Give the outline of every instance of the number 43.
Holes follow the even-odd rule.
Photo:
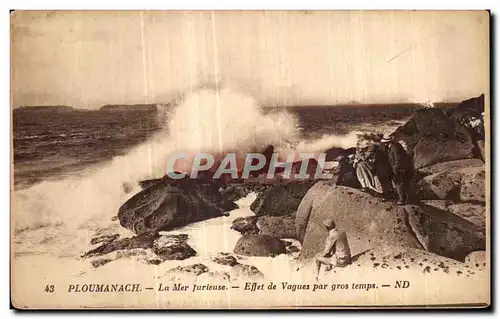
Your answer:
[[[45,292],[49,292],[50,293],[54,292],[54,285],[46,285],[45,290]]]

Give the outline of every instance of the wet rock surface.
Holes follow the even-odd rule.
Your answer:
[[[167,235],[161,236],[154,241],[153,246],[153,252],[159,257],[164,260],[183,260],[191,257],[196,255],[196,251],[190,247],[187,243],[188,236],[184,234],[179,235]]]
[[[156,232],[164,230],[168,230],[194,222],[221,216],[225,213],[238,207],[235,203],[226,199],[219,191],[220,185],[216,181],[209,183],[201,183],[196,180],[181,180],[174,182],[166,178],[163,178],[150,185],[137,194],[133,196],[120,207],[118,214],[119,220],[121,225],[137,234]]]
[[[235,256],[232,255],[228,253],[219,253],[213,257],[212,258],[211,260],[216,263],[223,265],[231,266],[231,267],[236,265],[238,262]]]
[[[187,243],[188,236],[184,234],[176,235],[145,234],[128,238],[115,239],[114,241],[105,243],[89,251],[82,256],[84,258],[105,257],[91,262],[95,265],[101,266],[113,260],[132,257],[138,257],[138,259],[149,264],[158,264],[166,260],[183,260],[196,255],[196,252]],[[112,252],[115,255],[111,256]],[[107,260],[105,263],[103,260]]]
[[[247,217],[240,217],[235,219],[232,224],[231,229],[232,229],[239,232],[243,235],[254,235],[259,233],[259,230],[256,224],[259,217],[255,216],[249,216]]]
[[[115,251],[122,250],[130,250],[140,248],[145,249],[152,248],[154,240],[159,237],[159,234],[150,233],[149,234],[145,234],[128,238],[117,239],[113,241],[105,243],[98,247],[89,251],[83,255],[83,258],[93,257],[108,254]]]

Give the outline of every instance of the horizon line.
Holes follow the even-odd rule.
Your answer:
[[[334,107],[357,106],[365,106],[396,105],[420,105],[424,106],[425,102],[412,102],[407,101],[403,102],[377,102],[369,103],[353,102],[329,104],[320,103],[316,104],[306,104],[284,105],[260,105],[260,107],[265,108],[272,108],[281,107],[285,108],[304,107]],[[108,106],[115,107],[122,107],[145,106],[156,106],[160,105],[169,106],[176,106],[171,103],[131,103],[129,104],[103,104],[96,108],[82,108],[74,107],[70,105],[63,104],[39,105],[23,105],[13,106],[12,109],[29,108],[55,107],[66,108],[70,108],[76,110],[99,110],[104,107]],[[427,103],[438,104],[458,104],[468,99],[457,101],[433,101]]]

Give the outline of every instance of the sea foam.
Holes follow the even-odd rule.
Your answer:
[[[175,152],[206,152],[222,156],[229,152],[236,152],[243,155],[263,149],[267,145],[273,145],[275,150],[284,154],[291,152],[320,152],[333,146],[347,148],[355,145],[355,136],[351,134],[344,136],[328,135],[316,140],[308,141],[301,140],[299,120],[283,108],[282,111],[265,114],[254,98],[230,89],[224,88],[219,90],[205,89],[186,95],[177,106],[167,112],[163,108],[159,108],[166,117],[164,129],[130,151],[126,155],[116,157],[111,161],[92,168],[82,177],[71,177],[60,180],[43,182],[26,189],[15,191],[13,198],[13,214],[14,228],[16,232],[27,231],[49,226],[63,225],[66,232],[87,227],[106,227],[121,205],[131,196],[141,190],[138,184],[140,180],[164,176],[167,158]],[[130,185],[133,191],[126,193],[123,185]]]

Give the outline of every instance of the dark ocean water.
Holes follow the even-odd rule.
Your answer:
[[[24,108],[13,112],[14,176],[15,184],[27,185],[77,172],[94,165],[111,160],[114,156],[123,155],[132,147],[144,142],[153,134],[162,128],[159,122],[156,110],[109,110],[83,111],[64,109]],[[357,129],[372,130],[398,126],[416,110],[422,106],[416,105],[386,105],[352,106],[318,107],[294,107],[285,109],[298,117],[304,138],[318,138],[325,134],[344,134]],[[274,112],[273,108],[266,108],[264,112]]]

